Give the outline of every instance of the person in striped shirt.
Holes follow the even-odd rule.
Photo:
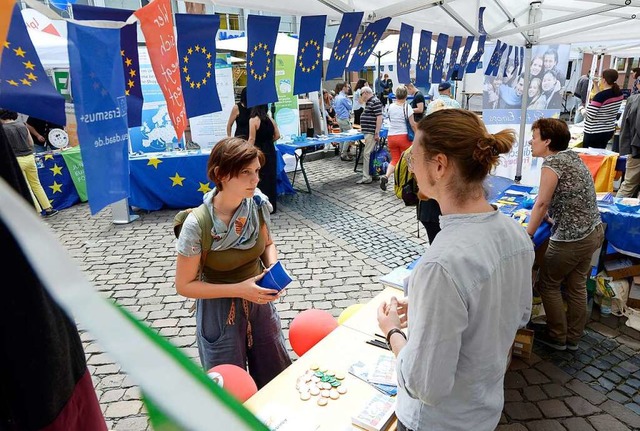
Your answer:
[[[620,88],[616,82],[618,78],[618,72],[613,69],[605,69],[602,74],[602,81],[600,84],[600,90],[593,98],[587,108],[581,108],[581,111],[585,118],[584,125],[584,136],[583,145],[586,149],[590,147],[597,148],[606,148],[607,144],[612,137],[615,131],[615,124],[620,107],[623,100],[623,96]]]

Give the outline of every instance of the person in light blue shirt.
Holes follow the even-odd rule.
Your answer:
[[[451,84],[447,82],[441,82],[438,87],[439,96],[437,99],[430,102],[427,107],[426,114],[427,116],[433,112],[437,105],[444,108],[461,108],[460,103],[456,100],[451,97]]]
[[[499,422],[504,403],[504,378],[516,332],[529,321],[532,302],[532,285],[531,270],[534,260],[534,246],[523,226],[488,203],[483,188],[483,182],[491,170],[499,163],[500,155],[510,152],[516,139],[515,130],[504,130],[491,135],[475,112],[461,109],[441,109],[419,121],[408,162],[409,168],[415,175],[420,193],[437,200],[441,208],[440,225],[442,229],[411,272],[407,298],[392,298],[377,309],[378,324],[397,360],[396,364],[398,387],[396,412],[399,431],[468,431],[494,431]]]
[[[336,119],[341,131],[344,132],[351,130],[352,126],[350,120],[352,109],[352,102],[347,95],[349,87],[347,83],[343,81],[337,84],[335,91],[336,95],[334,99],[334,107],[336,115]],[[346,142],[340,142],[340,148],[341,160],[346,161],[351,161],[352,157],[349,152],[351,141]]]

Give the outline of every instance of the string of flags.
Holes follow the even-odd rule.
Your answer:
[[[141,126],[143,97],[141,86],[137,47],[137,23],[144,33],[154,72],[164,94],[176,134],[180,138],[189,118],[222,110],[215,83],[216,34],[220,25],[218,15],[172,14],[170,1],[157,0],[136,11],[73,4],[74,20],[118,21],[122,23],[119,48],[124,94],[111,95],[116,99],[121,96],[127,101],[127,127]],[[0,40],[4,49],[0,57],[0,106],[12,109],[60,124],[65,125],[64,102],[48,79],[31,42],[18,6],[14,6],[7,37]],[[479,11],[477,47],[475,53],[470,52],[477,38],[437,34],[435,52],[431,52],[433,32],[421,30],[417,59],[411,59],[413,27],[402,23],[396,53],[398,82],[410,82],[411,64],[415,63],[415,84],[422,87],[445,80],[462,79],[465,73],[474,73],[481,63],[486,39],[482,7]],[[275,47],[280,17],[249,15],[247,29],[247,99],[249,107],[275,102],[278,98],[275,79]],[[364,12],[344,13],[335,38],[324,78],[328,80],[343,77],[345,70],[357,71],[362,69],[390,23],[390,18],[383,18],[367,25],[356,44],[358,31],[363,19]],[[322,81],[322,55],[325,39],[326,16],[304,16],[301,21],[298,48],[295,59],[294,91],[296,95],[318,90]],[[498,39],[489,63],[485,68],[485,74],[494,76],[507,71],[499,69],[505,56],[521,73],[523,66],[524,48],[503,43]],[[78,79],[78,72],[71,67],[71,80]],[[115,89],[102,85],[102,91],[111,92]],[[103,67],[114,69],[115,65],[103,63]],[[445,65],[447,49],[450,58]],[[175,36],[172,28],[175,18]]]

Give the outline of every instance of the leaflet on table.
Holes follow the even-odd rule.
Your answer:
[[[352,416],[352,423],[369,431],[380,431],[386,429],[390,422],[395,415],[396,399],[382,394],[377,394],[366,401],[361,410]]]
[[[359,361],[352,364],[349,368],[349,373],[354,376],[370,384],[379,391],[390,396],[395,396],[397,393],[397,377],[395,369],[396,363],[395,356],[390,353],[382,354],[379,357],[367,362]]]
[[[317,431],[320,425],[316,423],[310,422],[309,418],[301,416],[279,404],[274,403],[265,406],[256,416],[259,419],[272,431]]]

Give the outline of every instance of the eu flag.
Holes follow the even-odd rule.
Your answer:
[[[493,52],[488,65],[485,71],[485,75],[489,75],[496,76],[498,71],[502,55],[502,54],[507,48],[507,43],[501,43],[500,40],[496,40],[496,45]]]
[[[486,35],[487,33],[485,29],[484,30],[483,15],[486,8],[487,7],[480,7],[478,13],[478,31],[480,35]]]
[[[484,53],[484,47],[486,39],[486,35],[485,34],[479,36],[478,42],[477,49],[475,53],[469,62],[466,68],[466,73],[475,73]]]
[[[120,29],[97,28],[80,25],[68,22],[68,45],[72,92],[74,100],[77,129],[85,171],[86,184],[91,214],[94,215],[107,206],[128,197],[130,193],[128,150],[127,106],[123,68],[120,52]]]
[[[431,52],[432,32],[423,30],[421,32],[417,63],[416,64],[416,74],[415,85],[419,87],[424,87],[429,88],[430,84],[430,58]]]
[[[524,65],[524,61],[525,47],[521,47],[520,50],[519,56],[520,60],[519,75],[522,74],[522,70]]]
[[[511,54],[513,50],[513,46],[511,45],[509,45],[504,68],[503,71],[503,75],[501,76],[505,77],[507,76],[507,72],[509,68],[510,58]]]
[[[442,82],[442,78],[444,63],[448,41],[449,36],[441,33],[438,36],[435,55],[432,70],[432,83],[438,84]]]
[[[348,70],[353,71],[359,71],[363,69],[365,64],[387,27],[391,19],[390,16],[376,21],[368,25],[363,34],[348,67]]]
[[[411,56],[413,32],[414,28],[412,26],[402,23],[398,42],[397,55],[397,74],[399,83],[408,83],[410,80],[410,70]]]
[[[448,67],[445,81],[450,81],[453,74],[458,57],[459,52],[462,42],[462,36],[455,36],[454,39],[450,54],[450,59]]]
[[[190,118],[221,111],[222,109],[216,85],[215,70],[215,62],[216,48],[215,39],[220,23],[220,15],[175,14],[175,18],[178,44],[178,55],[180,63],[180,73],[187,117]]]
[[[516,46],[514,52],[514,73],[518,75],[520,74],[519,69],[519,56],[520,48]]]
[[[247,24],[248,30],[247,73],[247,101],[248,107],[271,103],[278,100],[275,79],[275,72],[274,51],[279,27],[280,17],[268,16],[249,15]]]
[[[466,39],[461,58],[459,63],[456,64],[454,73],[455,79],[460,80],[463,78],[467,64],[471,48],[475,38],[474,36],[468,36]]]
[[[0,107],[39,118],[60,125],[66,125],[65,104],[64,97],[56,91],[52,83],[46,74],[29,36],[17,3],[13,8],[9,30],[6,41],[0,40],[3,44],[2,59],[0,66]]]
[[[303,16],[301,20],[295,73],[293,94],[296,95],[309,92],[317,91],[320,89],[322,77],[324,40],[325,35],[326,15],[320,16]]]
[[[363,16],[364,12],[349,12],[344,13],[333,45],[331,56],[327,69],[325,80],[340,78],[343,76],[346,64],[361,21]]]
[[[139,62],[137,36],[137,20],[135,23],[122,27],[120,31],[120,53],[123,66],[123,70],[126,89],[125,93],[127,97],[128,127],[135,127],[141,126],[143,99],[139,66]],[[72,4],[73,18],[79,20],[101,20],[125,22],[134,12],[130,10]]]

